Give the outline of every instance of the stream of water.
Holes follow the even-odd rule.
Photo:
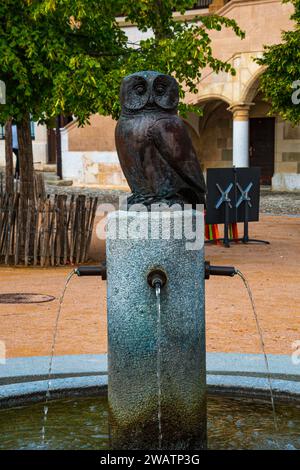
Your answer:
[[[161,297],[161,286],[157,283],[155,287],[156,296],[157,314],[157,377],[158,399],[158,433],[159,449],[163,448],[162,447],[162,435],[161,412]]]
[[[271,376],[268,358],[266,352],[264,339],[263,334],[258,317],[254,300],[251,289],[247,280],[241,271],[237,270],[236,272],[242,280],[247,291],[250,301],[252,308],[253,313],[255,320],[258,333],[260,340],[261,347],[266,369],[267,374],[267,378],[270,392],[270,396],[272,409],[274,425],[277,432],[278,428],[274,396],[271,378]]]
[[[59,321],[62,307],[65,294],[68,286],[72,278],[75,273],[74,269],[69,274],[67,278],[61,295],[59,301],[59,303],[55,320],[50,358],[48,372],[47,388],[46,393],[46,397],[43,409],[43,423],[41,433],[41,441],[43,448],[45,444],[46,427],[48,414],[48,402],[50,398],[51,378],[52,372],[53,362],[55,351],[58,329]]]

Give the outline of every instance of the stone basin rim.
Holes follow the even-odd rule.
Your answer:
[[[269,399],[269,393],[267,377],[264,367],[263,359],[260,354],[222,353],[207,353],[207,388],[208,394],[217,394],[244,398]],[[91,396],[98,394],[106,394],[107,388],[107,354],[101,355],[78,355],[56,356],[53,363],[54,367],[51,382],[51,399],[56,399],[67,397]],[[8,359],[5,365],[0,365],[0,408],[25,405],[30,403],[45,401],[45,395],[47,387],[47,374],[49,357],[32,357]],[[270,366],[273,389],[277,401],[295,401],[300,402],[300,366],[292,364],[290,355],[269,355]]]
[[[267,391],[262,389],[248,389],[236,386],[237,387],[207,386],[207,392],[209,396],[217,395],[226,398],[250,399],[264,401],[269,406],[269,395]],[[49,401],[56,401],[62,399],[68,398],[72,399],[97,396],[107,396],[107,385],[98,386],[83,386],[81,387],[56,389],[52,391]],[[15,408],[33,404],[45,402],[45,391],[34,392],[30,393],[22,394],[20,389],[20,395],[17,395],[0,399],[0,412],[2,409]],[[281,391],[274,394],[276,403],[294,403],[298,405],[300,404],[300,394],[294,394]]]

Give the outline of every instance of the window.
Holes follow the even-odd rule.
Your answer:
[[[32,121],[31,120],[30,126],[31,132],[31,136],[32,140],[35,140],[35,123]],[[5,126],[0,125],[0,140],[5,140]]]
[[[35,124],[32,120],[30,124],[31,132],[31,136],[32,140],[35,140]]]
[[[191,9],[191,10],[195,9],[208,8],[208,7],[212,2],[212,0],[198,0]]]

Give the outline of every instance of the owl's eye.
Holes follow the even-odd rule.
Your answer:
[[[161,85],[156,88],[156,93],[160,95],[161,95],[165,92],[165,88]]]
[[[143,85],[139,85],[135,87],[135,92],[140,95],[142,95],[145,91],[145,87]]]

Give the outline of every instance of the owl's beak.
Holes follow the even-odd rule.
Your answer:
[[[148,103],[149,104],[151,105],[154,104],[154,98],[152,94],[149,96]]]

